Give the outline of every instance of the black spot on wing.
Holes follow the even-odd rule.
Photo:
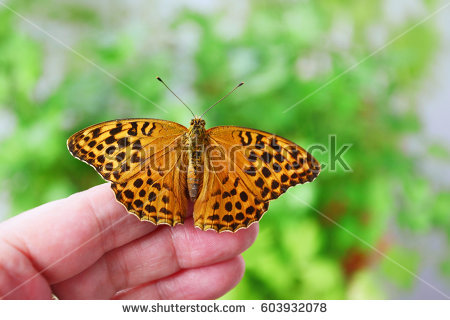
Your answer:
[[[238,135],[240,137],[241,145],[243,146],[247,146],[251,144],[252,140],[251,133],[249,132],[245,132],[245,138],[244,136],[244,132],[242,131],[240,131]]]

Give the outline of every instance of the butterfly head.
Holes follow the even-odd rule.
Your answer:
[[[204,121],[201,117],[195,116],[195,118],[191,120],[190,124],[189,133],[190,136],[203,137],[205,134],[205,119]]]
[[[191,120],[190,124],[191,128],[196,127],[204,127],[205,125],[205,119],[204,121],[201,117],[195,116],[195,118]]]

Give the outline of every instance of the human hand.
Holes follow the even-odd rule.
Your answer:
[[[213,231],[204,231],[194,228],[192,217],[187,218],[184,225],[174,227],[162,226],[157,227],[150,223],[139,221],[135,216],[128,214],[123,206],[116,201],[108,183],[63,199],[46,204],[19,215],[0,224],[0,299],[50,299],[52,292],[60,299],[211,299],[218,298],[231,289],[240,281],[244,271],[244,263],[240,253],[247,249],[255,240],[258,230],[257,224],[236,233],[217,233]]]

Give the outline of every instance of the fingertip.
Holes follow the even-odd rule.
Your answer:
[[[215,273],[222,274],[222,278],[217,279],[222,279],[224,274],[227,274],[228,276],[225,280],[217,282],[220,282],[215,289],[215,292],[211,292],[209,296],[204,297],[204,299],[214,299],[218,298],[222,296],[234,288],[239,284],[243,277],[245,273],[245,262],[242,256],[239,255],[229,260],[216,265],[217,266],[211,266],[211,268],[215,268]]]
[[[235,270],[236,279],[235,279],[236,281],[234,285],[232,286],[234,287],[241,281],[245,273],[245,261],[242,255],[237,255],[239,256],[235,257],[236,271]]]
[[[258,227],[255,223],[247,229],[238,230],[236,233],[226,232],[218,233],[213,230],[204,231],[194,227],[193,220],[190,218],[185,221],[184,225],[180,225],[170,229],[171,240],[177,253],[178,260],[182,268],[191,268],[227,260],[240,254],[246,250],[252,245],[256,238],[258,233]]]
[[[257,237],[259,232],[259,223],[254,223],[246,229],[242,229],[236,232],[241,237],[243,242],[245,242],[246,249],[250,247],[253,244]]]

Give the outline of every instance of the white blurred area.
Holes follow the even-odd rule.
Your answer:
[[[427,23],[434,23],[438,28],[441,39],[438,50],[434,58],[428,75],[421,80],[421,88],[414,99],[417,103],[419,116],[422,126],[422,133],[405,139],[405,148],[407,152],[422,159],[415,165],[432,181],[435,190],[450,190],[450,164],[449,159],[440,159],[429,154],[429,147],[437,143],[444,146],[449,156],[450,154],[450,55],[450,6],[432,19]],[[418,274],[423,280],[434,286],[446,294],[450,295],[450,280],[440,273],[440,265],[450,250],[446,234],[435,230],[424,235],[414,234],[393,224],[391,231],[394,235],[395,242],[406,248],[420,252],[420,259]],[[444,299],[445,297],[420,280],[416,279],[412,289],[400,290],[386,282],[385,286],[390,298],[395,299]],[[436,5],[436,9],[443,6],[449,1],[441,1],[440,5]],[[395,6],[399,5],[396,0],[389,0]],[[397,10],[398,14],[402,14],[402,10]],[[404,104],[400,98],[399,105]],[[408,1],[413,3],[421,1]],[[409,3],[403,0],[399,2]]]

